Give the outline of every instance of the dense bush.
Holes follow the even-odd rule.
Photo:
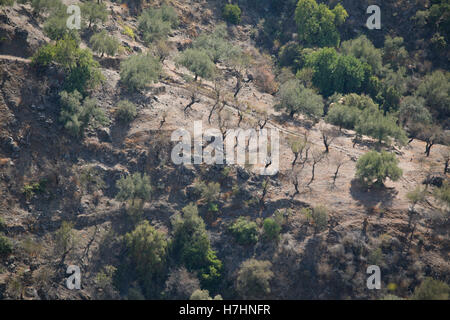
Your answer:
[[[191,204],[182,209],[183,215],[178,214],[172,218],[173,232],[173,240],[171,244],[171,250],[176,260],[190,271],[197,271],[202,285],[210,289],[215,287],[220,279],[222,267],[222,262],[216,257],[216,253],[212,250],[210,242],[203,219],[198,214],[198,210],[195,205]]]
[[[63,91],[60,94],[60,101],[61,105],[60,120],[72,136],[77,137],[81,137],[83,134],[85,129],[90,125],[104,125],[108,122],[103,110],[98,107],[96,99],[86,98],[82,101],[82,95],[76,90],[70,93]]]
[[[149,84],[158,80],[162,72],[162,67],[160,61],[156,58],[149,54],[140,54],[131,56],[127,59],[121,62],[120,68],[120,72],[121,82],[124,83],[127,88],[132,91],[142,90]]]
[[[281,227],[274,219],[270,218],[266,218],[263,223],[263,235],[266,240],[271,241],[275,241],[279,240],[280,237]]]
[[[118,192],[115,198],[120,201],[131,201],[132,206],[137,199],[143,202],[149,201],[151,197],[152,187],[150,181],[150,179],[147,174],[140,175],[137,171],[136,173],[120,178],[116,183],[116,187],[118,188]]]
[[[384,116],[382,111],[376,108],[366,108],[361,114],[359,118],[355,129],[359,135],[366,135],[377,139],[380,144],[384,142],[387,144],[391,144],[392,137],[397,143],[401,145],[405,144],[407,139],[405,131],[397,125],[397,118],[389,114]]]
[[[88,90],[94,88],[104,79],[99,69],[99,64],[93,59],[92,54],[89,49],[80,49],[77,40],[69,36],[65,36],[63,39],[59,40],[54,44],[48,44],[40,48],[32,57],[32,64],[39,68],[46,68],[50,63],[55,63],[65,71],[66,75],[64,83],[64,90],[71,92],[75,90],[85,95]]]
[[[242,263],[238,272],[236,287],[237,291],[243,299],[264,299],[271,291],[270,282],[275,274],[271,270],[272,264],[268,261],[261,261],[254,259],[249,259]]]
[[[371,66],[372,70],[375,74],[380,74],[382,70],[382,54],[383,56],[382,50],[376,48],[372,43],[366,36],[363,35],[358,38],[342,42],[341,47],[341,52],[345,55],[353,56],[361,61],[361,62],[366,63]]]
[[[157,9],[151,8],[147,9],[139,16],[138,21],[138,30],[142,33],[142,37],[144,41],[148,44],[157,41],[165,39],[168,35],[173,27],[176,27],[178,24],[178,18],[177,14],[173,8],[165,5],[164,4],[161,8]]]
[[[340,40],[340,36],[337,27],[343,24],[348,16],[348,14],[344,8],[338,3],[331,11],[325,4],[317,4],[316,0],[299,0],[295,12],[295,19],[298,29],[298,33],[300,40],[307,45],[323,47],[327,46],[330,47],[337,46]]]
[[[325,230],[328,224],[328,210],[326,207],[322,206],[318,206],[313,208],[311,215],[313,224],[316,231],[320,231]]]
[[[448,300],[450,297],[450,289],[449,285],[444,282],[430,278],[425,278],[421,285],[415,288],[414,293],[412,297],[415,300]]]
[[[161,276],[166,264],[168,244],[164,234],[150,225],[148,221],[143,221],[131,232],[126,234],[124,238],[128,256],[132,265],[134,268],[140,281],[147,283],[151,282],[156,277]],[[147,287],[145,283],[143,287]]]
[[[137,115],[137,110],[135,104],[127,100],[122,100],[118,102],[117,107],[116,114],[116,118],[120,121],[124,123],[128,123],[132,121]]]
[[[230,4],[226,4],[223,9],[223,10],[222,14],[224,19],[228,22],[234,24],[239,24],[241,20],[241,10],[239,6],[238,5]]]
[[[357,169],[356,176],[365,186],[379,185],[383,185],[384,181],[389,178],[393,181],[397,181],[402,175],[402,170],[398,166],[398,159],[396,159],[395,154],[384,151],[380,153],[376,151],[371,151],[360,157],[357,162],[356,169]]]
[[[13,251],[13,246],[11,241],[5,236],[1,234],[0,235],[0,256],[8,255],[12,253]]]
[[[209,34],[201,34],[193,43],[193,48],[205,51],[213,62],[216,63],[228,57],[232,48],[231,44],[226,40],[228,33],[225,25],[221,25],[217,26],[213,33]]]
[[[420,97],[408,96],[403,98],[400,104],[399,114],[399,118],[400,122],[404,125],[427,124],[431,124],[432,120],[432,116],[428,110],[425,106],[425,100]]]
[[[278,109],[285,109],[291,117],[298,113],[303,114],[313,119],[319,118],[323,113],[323,101],[321,96],[316,94],[313,90],[306,88],[300,84],[298,80],[290,80],[281,85],[279,92],[280,100],[280,104],[275,107]]]
[[[229,229],[238,243],[244,245],[248,245],[255,244],[258,240],[258,227],[256,223],[247,219],[243,217],[239,217],[230,227]]]
[[[439,118],[444,120],[450,117],[450,73],[448,72],[436,71],[431,74],[427,75],[423,80],[423,81],[418,88],[417,94],[425,99],[426,105],[431,109],[430,111],[435,114]]]
[[[91,26],[101,22],[105,22],[106,21],[108,17],[108,13],[107,9],[106,4],[102,3],[98,3],[93,1],[88,1],[81,4],[81,17],[87,21],[88,23],[88,27],[91,28]]]
[[[99,53],[102,58],[105,53],[113,57],[116,53],[119,47],[119,41],[113,36],[108,35],[106,31],[102,29],[102,31],[98,33],[93,35],[90,40],[90,44],[92,48],[93,51]]]
[[[181,53],[177,60],[177,64],[185,67],[191,71],[194,75],[194,79],[196,82],[199,76],[206,79],[211,79],[215,73],[215,66],[213,62],[208,54],[205,50],[197,49],[187,49]]]
[[[338,54],[334,48],[324,48],[310,54],[306,58],[305,66],[314,69],[314,74],[312,79],[314,85],[318,88],[323,95],[327,97],[336,92],[343,93],[362,93],[366,87],[372,72],[369,65],[352,56]]]

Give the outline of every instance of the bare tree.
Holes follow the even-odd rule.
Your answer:
[[[159,129],[161,129],[166,122],[166,119],[168,114],[167,110],[164,110],[162,114],[162,120],[161,118]]]
[[[333,185],[334,187],[339,173],[339,171],[342,166],[346,161],[347,160],[345,155],[341,153],[337,153],[333,158],[333,161],[336,167],[336,169],[333,178]]]
[[[450,149],[448,148],[447,148],[442,151],[441,152],[441,156],[444,162],[444,174],[447,174],[447,172],[450,172],[449,168],[450,160]]]
[[[188,109],[191,109],[192,111],[192,107],[195,103],[199,103],[201,101],[199,97],[200,91],[200,86],[196,83],[191,83],[188,85],[188,89],[190,96],[190,102],[186,105],[184,109],[184,113],[186,114]]]
[[[338,136],[338,133],[334,128],[330,127],[329,128],[326,124],[322,124],[319,129],[321,133],[324,146],[325,146],[325,153],[329,153],[329,147]]]
[[[308,182],[307,186],[311,186],[309,185],[314,181],[315,177],[315,169],[318,163],[319,163],[324,159],[325,155],[325,153],[320,151],[317,149],[313,149],[311,154],[312,172],[311,180]]]
[[[305,164],[308,158],[308,155],[310,147],[307,134],[306,134],[302,137],[293,137],[288,140],[288,143],[294,155],[294,159],[292,163],[293,168],[299,159],[303,165]],[[306,161],[303,161],[304,154],[305,152],[305,157]]]

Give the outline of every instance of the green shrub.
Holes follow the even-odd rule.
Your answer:
[[[271,241],[275,241],[279,240],[281,229],[281,227],[274,219],[270,218],[266,218],[263,223],[263,235],[266,240]]]
[[[279,93],[280,99],[280,104],[275,107],[279,110],[284,108],[292,118],[297,113],[303,114],[313,119],[317,119],[323,115],[323,100],[321,96],[317,94],[312,90],[304,87],[299,81],[294,79],[288,81],[282,85],[281,85]]]
[[[226,26],[222,25],[219,25],[212,34],[203,34],[196,38],[193,44],[193,48],[205,51],[213,62],[216,63],[223,59],[228,57],[231,49],[232,51],[231,45],[225,38],[227,34]]]
[[[57,64],[66,74],[66,78],[64,82],[64,90],[71,92],[76,90],[84,95],[88,89],[94,88],[104,79],[99,69],[99,64],[93,59],[92,54],[89,49],[83,49],[79,48],[79,42],[74,38],[67,34],[63,39],[58,40],[55,44],[48,44],[40,48],[32,57],[32,64],[39,68],[45,68],[51,63]]]
[[[196,82],[199,76],[206,79],[211,79],[215,73],[215,66],[213,62],[208,54],[205,50],[195,49],[191,49],[189,48],[181,53],[177,60],[177,64],[185,67],[191,71],[194,75]]]
[[[243,299],[264,299],[271,291],[270,282],[275,274],[271,271],[272,264],[268,261],[261,261],[254,259],[250,259],[243,262],[240,267],[237,278],[236,289]]]
[[[119,42],[115,37],[111,36],[109,36],[105,30],[100,31],[102,32],[96,34],[92,36],[90,40],[90,44],[92,48],[92,50],[98,53],[100,53],[102,58],[105,53],[110,56],[114,56],[116,53],[119,47]]]
[[[151,43],[155,41],[162,40],[166,38],[170,32],[172,28],[178,26],[178,18],[177,14],[173,8],[165,5],[163,5],[160,9],[156,9],[152,8],[147,9],[139,16],[138,21],[138,30],[142,33],[143,39],[147,44]]]
[[[132,264],[135,268],[138,278],[144,282],[151,282],[155,276],[161,275],[166,263],[168,244],[164,234],[150,225],[148,221],[142,221],[132,232],[125,234],[125,244],[127,248],[127,254],[130,259]]]
[[[258,240],[258,227],[256,223],[247,219],[243,217],[239,217],[233,224],[229,229],[232,234],[237,242],[242,245],[250,245],[255,244]]]
[[[376,48],[368,38],[364,35],[357,38],[342,42],[341,47],[341,52],[345,55],[350,55],[371,66],[372,69],[375,74],[379,74],[382,70],[382,50]]]
[[[234,24],[239,24],[241,20],[241,13],[242,13],[240,8],[238,5],[230,4],[226,4],[223,9],[223,10],[222,14],[224,19],[228,22]]]
[[[102,3],[97,3],[93,1],[87,1],[87,2],[81,4],[81,16],[88,22],[88,26],[90,29],[92,25],[95,24],[106,21],[108,17],[108,13],[107,9],[106,4]]]
[[[328,97],[337,92],[345,94],[354,92],[359,93],[363,91],[368,86],[368,82],[371,76],[372,71],[369,65],[352,56],[338,54],[334,48],[324,48],[307,55],[306,58],[305,67],[312,68],[314,72],[312,79],[314,86],[317,87],[324,96]]]
[[[161,64],[158,59],[148,54],[141,54],[139,55],[134,55],[123,61],[120,66],[120,74],[121,80],[129,90],[134,91],[140,90],[144,89],[147,85],[158,80],[162,72],[162,68]]]
[[[318,206],[313,208],[311,215],[312,220],[316,231],[320,231],[325,230],[328,224],[328,210],[326,207],[322,206]]]
[[[384,181],[389,178],[393,181],[397,181],[402,175],[402,170],[398,166],[398,159],[396,159],[395,154],[384,151],[380,153],[376,151],[371,151],[360,157],[357,162],[356,169],[356,176],[365,186],[379,185],[383,185]]]
[[[11,254],[13,251],[13,245],[10,239],[5,236],[1,234],[0,235],[0,256],[3,256]]]
[[[327,116],[325,117],[325,121],[330,123],[339,127],[340,131],[343,128],[353,130],[360,116],[360,111],[355,107],[348,106],[344,104],[334,104],[329,110]]]
[[[450,289],[449,285],[441,281],[430,278],[425,278],[421,285],[415,288],[414,293],[412,297],[415,300],[449,300],[450,296]]]
[[[193,203],[183,208],[183,215],[176,214],[172,219],[173,231],[173,240],[171,244],[171,249],[176,260],[183,265],[190,271],[197,271],[201,282],[204,287],[213,288],[217,285],[221,277],[222,263],[216,256],[216,253],[212,250],[210,242],[203,219],[198,214],[198,209]]]
[[[384,142],[387,144],[391,144],[391,139],[394,138],[397,143],[401,145],[405,144],[407,139],[406,133],[402,128],[397,125],[397,119],[393,116],[388,114],[384,116],[382,111],[375,107],[376,108],[369,108],[363,111],[360,116],[357,123],[356,128],[357,133],[361,135],[366,135],[377,139],[380,144]]]
[[[130,201],[133,206],[138,199],[142,203],[149,201],[151,197],[152,187],[150,181],[150,179],[146,173],[142,175],[136,171],[134,174],[126,176],[121,178],[116,182],[116,186],[118,190],[116,197],[117,201]]]
[[[299,0],[295,12],[295,19],[298,29],[299,40],[308,45],[315,45],[321,47],[330,47],[337,46],[340,40],[340,36],[337,27],[343,24],[348,16],[348,14],[344,8],[339,4],[337,5],[331,10],[324,4],[317,4],[316,0]]]
[[[108,121],[102,109],[98,108],[96,99],[86,98],[82,101],[82,95],[76,90],[70,93],[63,91],[60,94],[60,101],[61,105],[60,120],[71,135],[75,137],[82,137],[85,129],[90,125],[96,126],[101,125],[106,125]]]
[[[447,119],[450,115],[450,72],[436,71],[431,74],[427,75],[419,86],[417,92],[417,94],[425,99],[425,103],[438,118],[443,119]]]
[[[191,295],[189,300],[219,300],[223,300],[221,296],[219,295],[217,295],[213,298],[215,299],[211,298],[211,297],[208,290],[203,290],[197,289]]]
[[[120,121],[124,123],[128,123],[132,121],[137,115],[137,110],[135,104],[127,100],[122,100],[118,102],[117,107],[116,114],[116,118]]]

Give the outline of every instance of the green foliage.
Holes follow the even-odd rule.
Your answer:
[[[193,44],[193,48],[205,51],[213,62],[216,63],[222,60],[227,57],[231,49],[231,44],[225,39],[228,34],[227,30],[225,25],[219,25],[212,34],[203,34],[196,38]]]
[[[450,72],[436,71],[424,78],[422,83],[418,86],[417,94],[425,99],[426,106],[430,108],[431,110],[438,118],[443,119],[450,117]]]
[[[115,198],[119,201],[131,201],[133,205],[137,198],[143,202],[149,201],[151,197],[152,187],[150,181],[150,179],[147,174],[140,175],[137,171],[136,173],[120,178],[116,183],[116,187],[118,188],[118,192]]]
[[[137,112],[136,105],[131,102],[127,100],[122,100],[118,102],[117,107],[116,114],[116,118],[120,121],[124,123],[128,123],[132,121],[137,115]]]
[[[387,64],[395,70],[406,65],[408,58],[409,60],[409,55],[403,44],[404,41],[402,37],[394,37],[386,36],[384,46],[383,60],[385,64]]]
[[[55,252],[58,254],[64,255],[74,248],[76,246],[77,242],[73,228],[73,223],[65,221],[63,221],[60,227],[55,234]]]
[[[78,31],[75,29],[71,29],[67,28],[67,20],[69,16],[67,13],[67,7],[60,2],[57,6],[50,11],[50,15],[46,20],[43,27],[44,32],[50,39],[54,40],[58,40],[62,39],[67,36],[69,36],[75,39],[79,39]]]
[[[324,4],[317,4],[316,0],[299,0],[295,12],[295,19],[298,29],[299,39],[307,45],[323,47],[327,46],[330,47],[337,46],[340,40],[340,36],[337,27],[343,24],[348,16],[348,14],[344,8],[339,4],[332,10]]]
[[[172,221],[173,229],[173,239],[171,247],[173,253],[178,262],[182,264],[190,271],[198,271],[200,279],[203,285],[210,288],[214,288],[221,277],[222,263],[216,256],[216,254],[211,248],[210,242],[203,219],[198,214],[198,209],[193,203],[183,208],[183,216],[178,214],[174,216]]]
[[[44,68],[53,62],[60,66],[66,72],[66,78],[64,82],[64,86],[65,90],[71,92],[76,90],[85,95],[86,90],[94,88],[102,81],[103,77],[99,69],[99,64],[93,59],[92,54],[89,49],[80,49],[77,40],[67,35],[62,39],[58,40],[55,44],[47,44],[39,49],[32,58],[32,64],[39,68]]]
[[[367,135],[377,139],[380,144],[384,141],[385,143],[390,144],[391,142],[391,138],[393,138],[401,145],[405,144],[407,139],[405,131],[397,125],[397,121],[395,117],[388,114],[384,116],[382,111],[375,108],[367,108],[362,112],[360,117],[356,126],[356,130],[358,134],[363,135]]]
[[[168,35],[173,27],[176,27],[178,24],[178,16],[173,8],[165,5],[164,5],[159,9],[149,8],[142,12],[138,19],[138,29],[142,34],[143,40],[148,44],[156,41],[165,39]]]
[[[430,278],[425,278],[421,285],[415,288],[414,293],[411,299],[418,300],[449,300],[450,296],[450,289],[449,285],[444,282]]]
[[[383,256],[382,249],[380,248],[376,248],[370,252],[368,257],[367,258],[368,263],[371,265],[380,265],[383,261]]]
[[[338,54],[334,48],[324,48],[310,54],[306,58],[305,66],[314,69],[314,74],[312,79],[314,85],[318,88],[323,95],[327,97],[336,92],[343,93],[349,93],[353,92],[360,93],[366,87],[372,72],[369,65],[352,56]]]
[[[88,23],[88,27],[91,28],[91,26],[101,22],[105,22],[106,21],[108,17],[108,13],[107,9],[106,4],[93,1],[88,1],[81,4],[81,14],[82,18],[86,20]]]
[[[408,96],[403,98],[400,104],[399,117],[400,122],[405,125],[406,124],[431,124],[432,120],[432,116],[428,110],[425,106],[425,101],[422,97]]]
[[[27,184],[25,184],[22,190],[22,192],[25,196],[28,201],[37,193],[45,192],[46,180],[41,180],[41,181],[33,183]]]
[[[278,62],[281,67],[291,67],[293,72],[295,73],[304,66],[305,58],[304,52],[301,46],[294,42],[289,42],[280,48],[278,56]]]
[[[275,274],[271,270],[272,264],[268,261],[261,261],[254,259],[250,259],[243,262],[240,267],[237,278],[236,289],[243,299],[264,299],[271,291],[270,282]]]
[[[230,4],[226,4],[223,9],[222,15],[225,20],[230,23],[235,24],[239,24],[241,21],[241,13],[242,13],[240,8],[238,5]]]
[[[11,254],[13,251],[13,245],[10,239],[5,236],[1,234],[0,235],[0,256],[5,256]]]
[[[450,182],[446,180],[440,188],[436,188],[434,192],[434,195],[438,201],[448,208],[450,208]]]
[[[355,126],[359,118],[360,114],[360,110],[354,106],[350,106],[343,104],[335,103],[337,104],[331,105],[327,115],[325,118],[325,121],[330,123],[339,127],[339,129],[343,128],[350,129],[354,129]]]
[[[14,0],[0,0],[0,6],[12,6],[14,4]]]
[[[185,67],[193,73],[195,77],[195,82],[199,76],[206,79],[210,79],[214,76],[215,72],[215,65],[208,54],[205,50],[195,49],[187,49],[181,53],[177,60],[177,64]]]
[[[102,109],[98,108],[96,99],[86,98],[82,101],[82,95],[76,90],[70,93],[63,91],[60,94],[60,101],[61,105],[60,120],[71,135],[75,137],[81,137],[83,134],[85,129],[90,125],[96,126],[101,125],[106,125],[108,121]]]
[[[203,290],[197,289],[191,295],[189,300],[219,300],[223,300],[221,296],[220,295],[216,295],[214,298],[211,298],[208,290]]]
[[[263,235],[266,240],[271,241],[278,241],[280,237],[281,227],[274,219],[270,218],[266,218],[263,223]]]
[[[200,195],[201,199],[205,201],[207,204],[211,204],[218,200],[220,193],[220,184],[216,182],[204,183],[206,182],[201,181],[196,183],[194,187],[195,187],[196,192]]]
[[[380,153],[376,151],[370,151],[358,159],[356,167],[357,171],[356,176],[365,186],[379,185],[383,185],[384,181],[389,178],[393,181],[397,181],[402,175],[402,170],[398,166],[398,159],[396,159],[395,154],[384,151]]]
[[[311,213],[311,219],[314,225],[316,231],[321,231],[327,228],[329,218],[328,217],[328,210],[326,207],[322,206],[316,206],[318,207],[314,207]]]
[[[90,44],[91,46],[93,51],[98,53],[100,53],[102,58],[105,53],[110,56],[114,56],[116,53],[119,47],[119,41],[113,36],[109,36],[105,30],[102,30],[102,31],[98,33],[93,35],[90,40]]]
[[[161,64],[158,59],[149,54],[132,55],[127,59],[121,62],[120,69],[120,74],[121,80],[129,90],[134,91],[140,90],[144,89],[147,85],[158,80],[162,72],[162,68]]]
[[[239,217],[229,228],[230,231],[233,235],[237,243],[244,245],[249,245],[256,244],[258,240],[258,227],[256,223],[247,219],[243,217]]]
[[[285,109],[292,118],[296,113],[301,113],[313,119],[319,118],[323,113],[323,108],[324,104],[321,96],[316,94],[313,90],[306,88],[300,84],[298,80],[289,80],[281,86],[279,93],[280,99],[280,104],[275,107],[278,109]]]
[[[31,0],[31,6],[33,10],[34,14],[46,15],[47,14],[55,12],[59,12],[64,11],[61,9],[65,8],[65,5],[60,1],[62,0]]]
[[[146,282],[150,282],[156,276],[160,276],[166,264],[168,244],[164,234],[157,230],[147,221],[143,221],[131,232],[126,234],[124,239],[127,250],[127,254],[140,280]]]

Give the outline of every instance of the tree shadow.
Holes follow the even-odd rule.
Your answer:
[[[353,199],[355,199],[359,204],[364,206],[368,211],[378,206],[387,207],[391,206],[393,201],[398,193],[395,188],[377,187],[379,188],[374,187],[370,189],[361,184],[360,180],[354,179],[351,182],[350,193]]]

